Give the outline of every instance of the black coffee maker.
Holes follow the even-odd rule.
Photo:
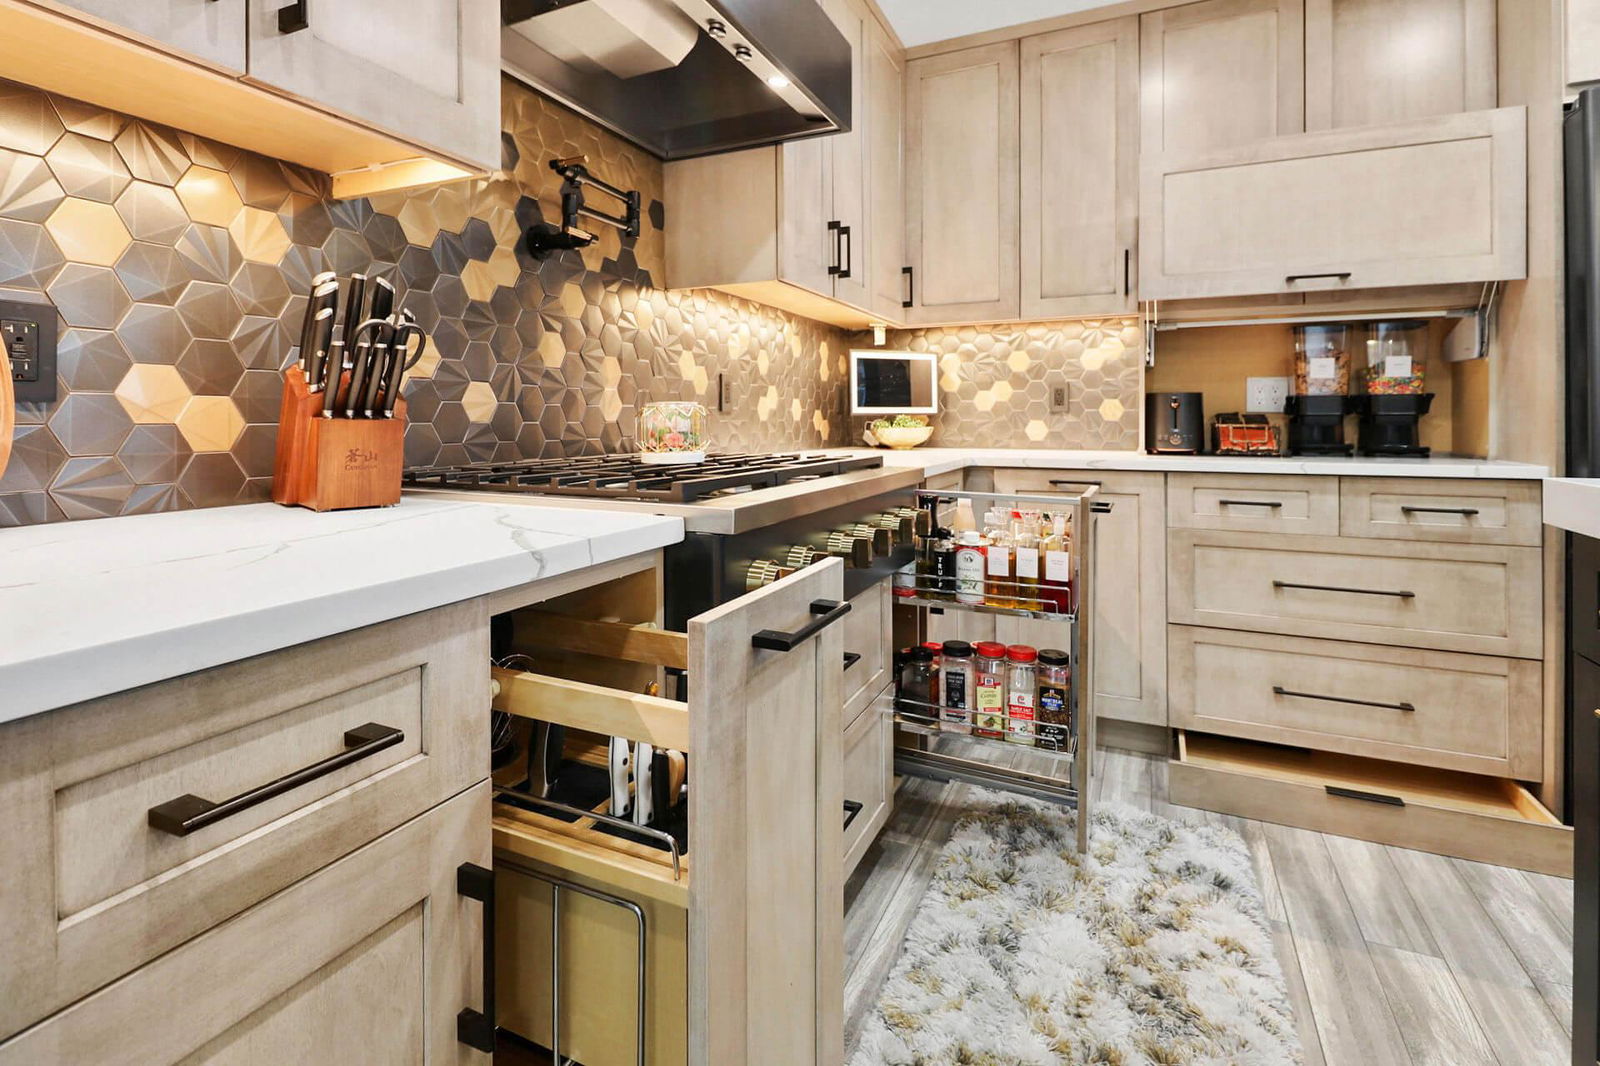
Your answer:
[[[1197,392],[1155,392],[1145,396],[1145,448],[1149,454],[1199,454],[1203,451],[1204,425],[1202,394]]]

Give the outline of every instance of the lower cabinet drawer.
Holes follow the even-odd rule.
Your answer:
[[[482,1010],[482,905],[457,893],[457,868],[465,863],[490,866],[490,786],[485,782],[398,828],[0,1045],[0,1066],[164,1066],[168,1064],[425,1063],[431,1066],[489,1066],[490,1057],[456,1041],[456,1014],[465,1009]]]
[[[471,603],[431,611],[0,726],[0,789],[9,822],[0,849],[8,884],[0,894],[0,943],[29,966],[0,968],[0,1039],[155,958],[460,792],[488,775],[488,631]],[[248,797],[211,821],[206,805]],[[295,787],[263,788],[296,773],[303,777]]]
[[[1537,546],[1542,543],[1542,490],[1540,481],[1480,481],[1472,479],[1346,478],[1339,478],[1342,533],[1355,537]]]
[[[891,590],[889,581],[881,581],[851,599],[852,610],[842,619],[846,664],[843,676],[844,720],[847,726],[868,708],[888,683],[892,654]]]
[[[1535,659],[1543,656],[1542,553],[1538,548],[1443,544],[1183,530],[1169,532],[1169,621],[1181,624],[1260,631]]]
[[[1174,727],[1525,780],[1541,778],[1541,666],[1540,662],[1180,626],[1169,626],[1170,710]]]
[[[891,698],[885,696],[872,704],[869,710],[847,729],[844,738],[843,771],[844,798],[847,804],[845,817],[850,819],[844,831],[844,870],[846,877],[852,872],[887,821],[891,812],[893,792],[893,731]],[[852,804],[861,804],[857,811]]]
[[[1178,756],[1168,764],[1169,798],[1175,804],[1466,859],[1567,877],[1573,872],[1573,833],[1515,781],[1178,731]]]
[[[1216,529],[1334,536],[1339,534],[1339,496],[1337,479],[1319,476],[1173,473],[1167,476],[1167,521],[1170,528]]]

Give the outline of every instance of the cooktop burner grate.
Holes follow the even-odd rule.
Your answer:
[[[464,491],[507,492],[639,500],[685,504],[713,497],[882,467],[881,457],[846,457],[799,453],[711,455],[702,463],[659,465],[642,463],[637,455],[611,455],[415,468],[405,471],[406,486]]]

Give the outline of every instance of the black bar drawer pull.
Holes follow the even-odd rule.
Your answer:
[[[843,669],[847,671],[859,662],[862,657],[861,653],[847,652],[843,652]]]
[[[279,8],[277,12],[277,18],[278,30],[280,34],[290,34],[309,28],[308,0],[296,0],[298,1]]]
[[[1403,514],[1423,513],[1459,515],[1465,517],[1471,517],[1476,516],[1480,513],[1479,509],[1462,507],[1463,508],[1437,507],[1403,505],[1400,509]]]
[[[1353,274],[1348,271],[1338,272],[1308,273],[1287,275],[1285,279],[1286,283],[1293,283],[1304,280],[1327,279],[1336,279],[1342,281],[1349,280]]]
[[[375,723],[368,723],[343,734],[346,750],[226,800],[213,802],[188,794],[149,809],[147,819],[149,827],[180,837],[190,834],[399,743],[404,740],[404,733],[399,729]]]
[[[901,271],[906,280],[906,295],[901,305],[905,310],[913,307],[915,302],[915,293],[914,270],[913,266],[904,266]]]
[[[1102,481],[1095,480],[1075,479],[1052,479],[1047,483],[1053,487],[1077,485],[1100,487],[1104,484]]]
[[[863,804],[857,801],[843,800],[844,815],[843,828],[848,830],[851,824],[864,808]]]
[[[831,260],[827,271],[830,276],[837,276],[841,274],[842,264],[841,223],[836,220],[828,222],[827,227],[832,245]]]
[[[1218,499],[1218,504],[1222,506],[1245,506],[1262,507],[1272,509],[1282,509],[1283,503],[1279,501],[1267,501],[1232,499]]]
[[[1275,695],[1379,708],[1408,712],[1414,712],[1417,708],[1409,702],[1391,703],[1317,694],[1291,690],[1274,684],[1273,691]]]
[[[839,228],[839,238],[842,250],[840,256],[841,267],[836,275],[840,278],[848,278],[852,277],[853,257],[853,240],[850,226],[842,224]]]
[[[458,1041],[482,1052],[493,1054],[496,1048],[495,937],[495,899],[493,871],[472,863],[462,863],[457,870],[457,893],[483,904],[482,988],[483,1012],[464,1007],[457,1015]]]
[[[790,632],[771,630],[762,630],[753,635],[751,643],[756,649],[788,652],[847,614],[851,608],[850,603],[815,599],[810,606],[810,612],[818,617],[800,629]]]
[[[1123,276],[1123,294],[1125,297],[1131,295],[1131,249],[1124,249]]]
[[[1273,580],[1274,589],[1291,589],[1334,592],[1359,595],[1384,596],[1405,599],[1414,599],[1416,595],[1413,591],[1401,590],[1381,590],[1296,583]]]
[[[1326,785],[1325,789],[1326,793],[1331,796],[1401,807],[1406,806],[1402,797],[1345,788],[1331,785]]]

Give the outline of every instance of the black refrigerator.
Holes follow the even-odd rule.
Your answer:
[[[1574,1066],[1593,1066],[1600,1057],[1600,541],[1569,535],[1567,546],[1567,703],[1566,788],[1567,818],[1575,827],[1573,1058]],[[1600,478],[1600,89],[1586,89],[1565,115],[1567,319],[1566,346],[1567,477]]]

